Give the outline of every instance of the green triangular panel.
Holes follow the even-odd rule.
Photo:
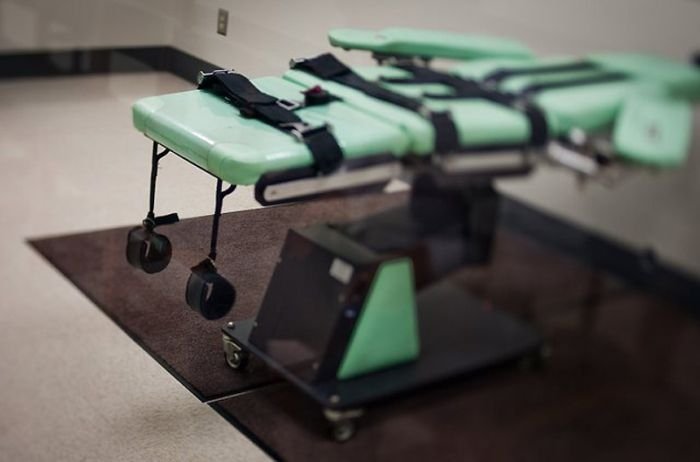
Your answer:
[[[417,358],[420,347],[413,272],[411,259],[404,258],[385,262],[379,267],[352,335],[337,375],[338,379],[346,379],[382,369]]]

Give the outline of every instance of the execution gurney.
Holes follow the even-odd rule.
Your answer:
[[[594,54],[580,58],[535,58],[526,47],[511,41],[405,29],[388,29],[379,33],[346,29],[329,32],[332,45],[372,52],[380,65],[351,69],[331,54],[295,60],[283,76],[252,79],[227,69],[200,75],[198,90],[142,99],[133,106],[134,126],[153,141],[150,202],[146,220],[128,234],[127,259],[132,265],[152,274],[166,269],[172,254],[172,244],[155,228],[178,221],[177,215],[154,215],[157,165],[170,151],[217,178],[210,255],[192,269],[186,292],[186,303],[209,320],[223,317],[235,303],[235,288],[215,268],[219,219],[224,198],[239,185],[255,185],[255,198],[264,206],[332,194],[381,189],[394,178],[406,179],[413,184],[409,205],[355,222],[290,230],[257,319],[224,326],[224,346],[230,366],[243,368],[251,351],[324,406],[338,441],[350,437],[358,408],[390,395],[542,351],[542,341],[532,328],[502,314],[478,309],[478,302],[441,283],[442,277],[462,265],[488,262],[497,217],[498,199],[491,182],[498,177],[527,174],[541,161],[554,162],[593,179],[613,166],[674,167],[682,164],[690,148],[692,111],[689,104],[700,97],[700,70],[653,56],[625,54]],[[454,330],[426,333],[420,326],[440,316],[454,316]],[[481,334],[474,342],[441,344],[439,339],[460,336],[464,325]],[[460,60],[446,69],[429,66],[432,58]]]

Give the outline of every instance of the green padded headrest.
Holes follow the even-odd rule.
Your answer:
[[[692,134],[692,109],[687,102],[650,95],[637,95],[627,98],[623,104],[615,123],[613,134],[613,144],[616,151],[621,157],[643,164],[661,167],[674,167],[682,164],[688,155]]]
[[[330,43],[335,46],[347,49],[357,49],[392,55],[400,55],[470,60],[487,57],[518,58],[528,58],[532,56],[532,52],[525,46],[515,41],[496,37],[465,35],[441,31],[407,28],[389,28],[378,31],[344,28],[330,30],[328,34]]]

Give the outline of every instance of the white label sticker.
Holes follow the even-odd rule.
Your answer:
[[[348,283],[352,277],[354,269],[350,264],[336,257],[333,261],[329,271],[329,274],[334,278],[344,284]]]

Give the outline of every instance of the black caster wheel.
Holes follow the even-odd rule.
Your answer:
[[[356,425],[354,421],[350,420],[342,420],[337,422],[336,422],[331,425],[331,432],[333,440],[339,443],[342,443],[348,441],[355,435],[356,429]]]
[[[172,245],[167,237],[143,226],[139,226],[130,230],[128,234],[126,252],[127,261],[133,266],[150,274],[157,273],[164,270],[170,262],[172,255]]]
[[[231,309],[235,302],[236,294],[235,288],[231,283],[218,273],[212,262],[208,258],[192,268],[192,272],[187,282],[186,295],[187,304],[194,310],[201,314],[206,319],[211,320],[218,319],[226,315]]]
[[[244,350],[238,345],[227,335],[223,334],[223,340],[224,354],[226,362],[232,369],[240,371],[246,369],[250,357],[250,353]]]
[[[331,438],[338,443],[342,443],[348,441],[353,438],[357,431],[357,421],[364,413],[363,409],[345,410],[340,411],[332,409],[324,409],[324,416],[329,424]]]

